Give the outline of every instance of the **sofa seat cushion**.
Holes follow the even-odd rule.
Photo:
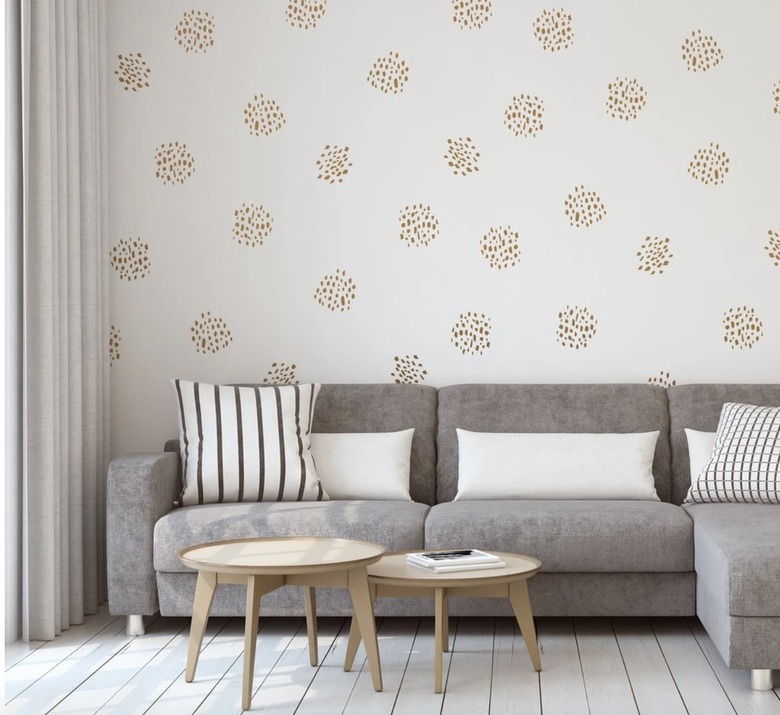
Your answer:
[[[541,559],[544,572],[685,572],[693,570],[693,544],[692,521],[681,507],[662,502],[610,500],[558,500],[460,501],[436,505],[431,510],[425,523],[425,545],[426,549],[473,548],[520,553]]]
[[[177,551],[188,546],[211,541],[252,537],[317,536],[349,538],[374,542],[385,546],[390,550],[419,549],[423,547],[424,521],[429,508],[426,504],[406,501],[332,501],[319,502],[274,502],[201,505],[176,509],[156,522],[154,536],[154,565],[156,571],[175,572],[189,571],[176,556]]]
[[[685,506],[694,523],[695,563],[698,581],[730,616],[780,617],[780,505],[770,504],[694,504]]]

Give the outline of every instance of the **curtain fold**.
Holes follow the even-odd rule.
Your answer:
[[[23,64],[24,286],[24,587],[24,638],[48,640],[96,610],[105,597],[105,482],[108,454],[108,271],[106,252],[104,10],[101,0],[23,0]]]

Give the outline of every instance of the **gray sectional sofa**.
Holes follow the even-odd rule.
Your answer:
[[[182,486],[177,441],[167,442],[164,453],[126,456],[113,460],[108,475],[108,570],[109,606],[112,614],[128,616],[129,629],[142,633],[142,615],[187,616],[191,611],[196,576],[174,556],[180,548],[205,541],[253,536],[304,535],[340,536],[378,542],[394,550],[467,546],[529,554],[542,560],[542,571],[528,583],[536,616],[699,616],[729,667],[752,669],[755,688],[771,684],[771,669],[780,669],[780,506],[755,504],[701,504],[680,506],[691,482],[685,428],[714,431],[724,401],[780,406],[780,385],[691,385],[667,389],[648,385],[482,385],[433,387],[414,385],[323,385],[315,408],[314,432],[380,432],[414,428],[410,478],[411,502],[355,501],[219,504],[173,508]],[[659,432],[653,468],[659,502],[610,500],[454,501],[458,480],[458,446],[455,428],[486,432]],[[300,589],[284,588],[263,598],[265,615],[303,614],[304,606]],[[455,599],[450,607],[452,615],[512,615],[503,600]],[[388,599],[377,602],[378,615],[432,615],[432,603],[414,599]],[[240,586],[219,587],[212,610],[215,615],[244,615],[244,594]],[[321,615],[347,615],[351,611],[347,593],[336,590],[317,596]]]

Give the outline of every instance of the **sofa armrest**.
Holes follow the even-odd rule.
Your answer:
[[[163,454],[138,454],[117,458],[109,465],[107,491],[107,567],[109,610],[112,615],[153,615],[159,607],[153,559],[154,526],[159,518],[171,511],[181,489],[180,463],[178,453],[167,452]]]

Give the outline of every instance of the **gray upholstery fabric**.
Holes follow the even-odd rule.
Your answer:
[[[693,570],[692,523],[683,508],[663,502],[647,501],[599,501],[540,500],[536,501],[457,501],[437,505],[432,508],[425,522],[425,548],[437,549],[472,547],[526,554],[541,559],[543,572],[684,572]]]
[[[695,567],[700,581],[706,586],[725,614],[736,616],[780,617],[780,504],[695,504],[684,506],[694,523]]]
[[[672,501],[677,504],[682,503],[690,486],[689,452],[684,428],[715,432],[722,407],[725,402],[739,402],[751,404],[771,406],[780,406],[780,385],[714,384],[696,384],[673,387],[668,390],[668,399],[671,428],[672,472]]]
[[[620,433],[660,431],[653,467],[657,493],[662,500],[669,501],[671,494],[670,448],[668,439],[669,421],[665,389],[656,386],[629,384],[601,385],[499,385],[497,384],[445,386],[439,389],[439,428],[437,440],[439,457],[437,469],[437,503],[451,501],[457,493],[458,469],[458,449],[456,428],[487,432],[569,432]]]
[[[205,505],[176,509],[158,521],[154,530],[154,566],[157,571],[175,572],[188,570],[175,555],[177,551],[188,546],[211,541],[252,537],[297,536],[326,536],[356,539],[378,543],[392,550],[419,549],[423,546],[425,516],[429,509],[427,505],[406,501],[331,501],[320,502],[275,502]]]

